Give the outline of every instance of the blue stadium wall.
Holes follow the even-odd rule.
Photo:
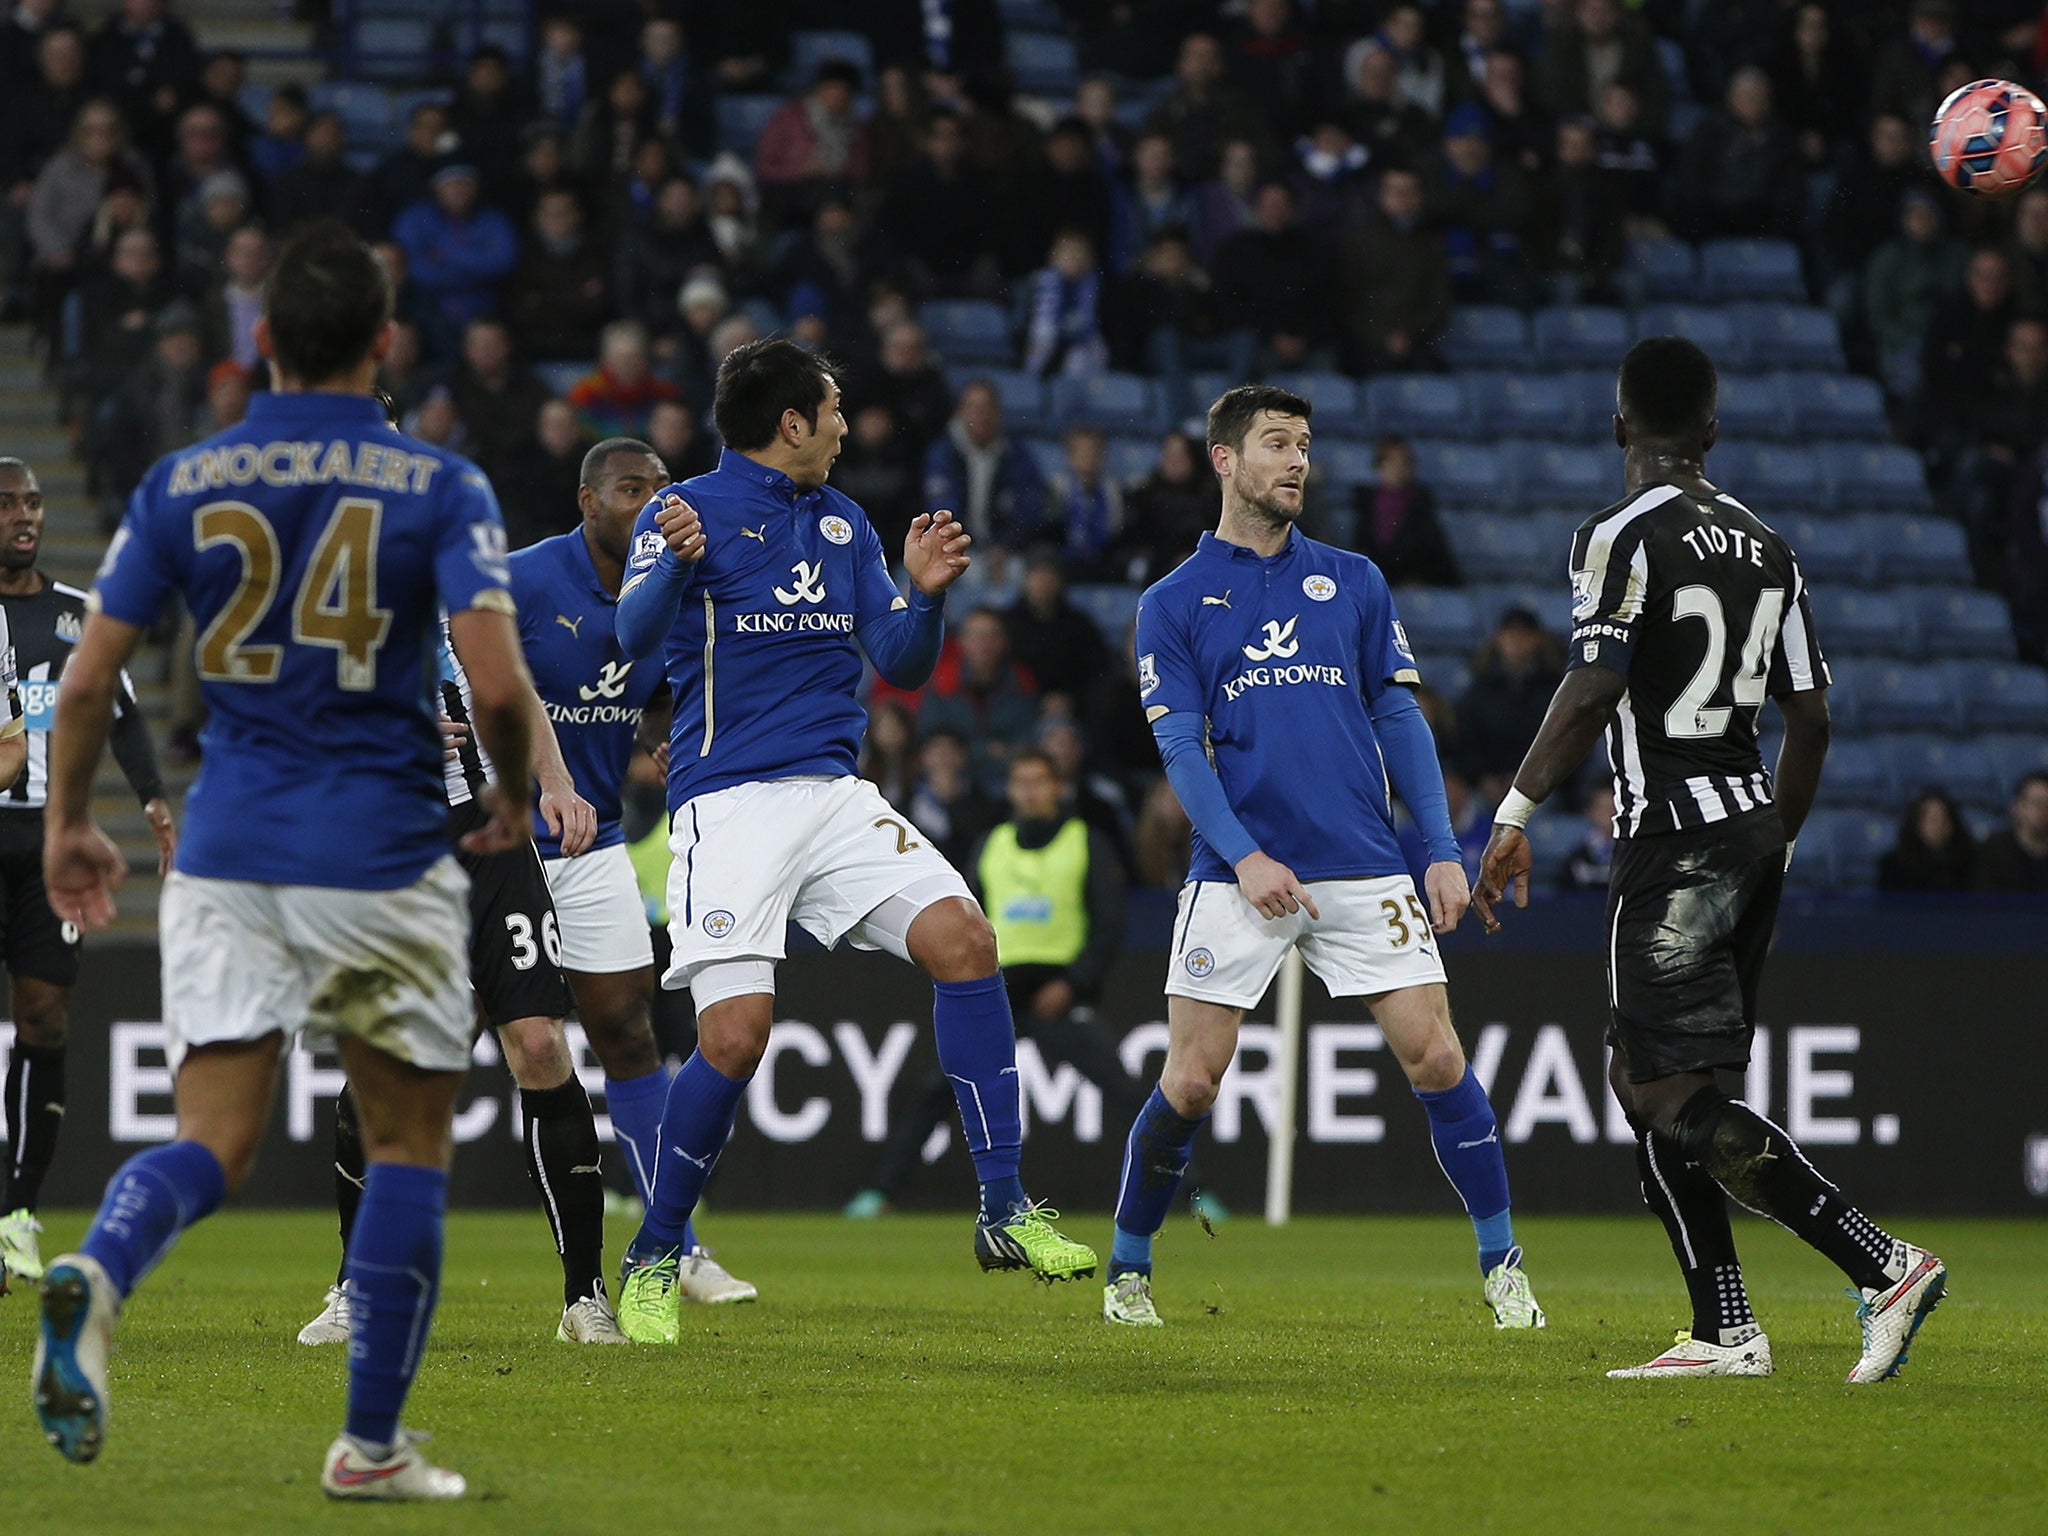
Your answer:
[[[1875,1212],[2048,1213],[2048,954],[2041,909],[1816,901],[1788,905],[1765,988],[1762,1031],[1746,1092]],[[1619,1211],[1639,1209],[1626,1130],[1604,1086],[1602,931],[1598,903],[1560,903],[1512,916],[1512,938],[1490,942],[1460,933],[1446,946],[1460,1031],[1500,1114],[1519,1209],[1530,1211]],[[795,954],[782,970],[777,1031],[708,1198],[723,1209],[831,1209],[855,1192],[878,1155],[891,1108],[909,1104],[933,1069],[927,987],[907,969],[875,955]],[[1302,1212],[1455,1210],[1434,1163],[1421,1115],[1384,1044],[1356,1004],[1333,1004],[1310,980],[1302,1057],[1296,1202]],[[154,949],[104,946],[89,953],[72,1012],[71,1102],[46,1204],[94,1204],[110,1171],[135,1147],[171,1134]],[[1028,1042],[1022,1048],[1029,1186],[1072,1211],[1107,1208],[1125,1129],[1070,1069],[1048,1068]],[[246,1202],[321,1205],[332,1187],[327,1148],[339,1075],[332,1062],[295,1051],[286,1066],[272,1127]],[[1261,1203],[1271,1102],[1271,1010],[1251,1022],[1202,1155],[1208,1182],[1227,1203],[1250,1212]],[[486,1043],[461,1101],[454,1199],[466,1204],[530,1204],[510,1080]],[[1155,1073],[1164,1042],[1159,923],[1140,918],[1138,946],[1115,969],[1102,1010],[1126,1035],[1126,1060]],[[904,1201],[914,1208],[966,1210],[973,1176],[954,1133]],[[602,1075],[583,1051],[586,1082],[598,1093]]]

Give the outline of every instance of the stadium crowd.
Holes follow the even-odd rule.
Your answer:
[[[776,328],[843,361],[850,433],[833,481],[865,506],[890,546],[924,508],[954,507],[977,538],[978,569],[936,677],[918,697],[876,686],[868,771],[954,856],[995,822],[1009,754],[1042,746],[1138,883],[1177,885],[1189,838],[1138,707],[1123,604],[1081,604],[1074,589],[1138,588],[1183,558],[1218,509],[1190,377],[1437,372],[1457,306],[1640,303],[1642,242],[1749,236],[1791,242],[1805,299],[1833,311],[1849,365],[1881,381],[1891,433],[1921,453],[1937,511],[1964,526],[1975,583],[2007,598],[2020,658],[2048,660],[2048,186],[2001,206],[1948,194],[1927,163],[1924,124],[1954,86],[1990,74],[2039,83],[2048,62],[2048,18],[2024,0],[1841,4],[1672,0],[1038,0],[800,0],[765,14],[711,0],[595,0],[541,16],[525,59],[492,46],[422,62],[393,143],[354,143],[346,112],[299,86],[252,93],[241,56],[205,52],[166,0],[128,0],[87,28],[55,0],[12,0],[0,30],[0,295],[33,321],[109,526],[153,457],[237,419],[263,379],[252,333],[277,237],[304,217],[336,213],[377,244],[399,285],[401,328],[383,378],[409,432],[473,456],[496,483],[515,547],[571,526],[584,448],[618,431],[646,436],[680,479],[716,463],[709,399],[717,362],[738,343]],[[1560,636],[1521,602],[1483,615],[1492,630],[1447,695],[1426,695],[1471,859],[1563,666]],[[1389,431],[1370,444],[1371,473],[1322,487],[1309,527],[1375,556],[1396,586],[1459,587],[1460,555],[1410,441]],[[1887,887],[2048,889],[2048,776],[2019,784],[2009,825],[1979,848],[1954,800],[1932,791],[1908,808]],[[988,367],[1050,381],[1149,375],[1175,424],[1135,466],[1086,418],[1019,422]],[[993,300],[1008,321],[994,354],[954,358],[919,320],[930,300]],[[1584,841],[1557,851],[1560,883],[1599,883],[1608,849],[1595,774],[1586,775]],[[1007,40],[1020,16],[1073,53],[1072,80],[1027,78]],[[785,94],[744,136],[722,103]],[[798,47],[816,29],[861,35],[841,53]]]

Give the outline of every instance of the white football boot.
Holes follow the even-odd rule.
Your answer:
[[[565,1307],[556,1334],[557,1341],[586,1344],[628,1344],[632,1342],[621,1328],[611,1303],[601,1289]]]
[[[700,1245],[690,1249],[682,1258],[679,1268],[678,1288],[685,1301],[703,1304],[735,1304],[755,1301],[759,1296],[756,1286],[734,1276],[715,1260],[710,1250]]]
[[[1125,1271],[1104,1287],[1103,1318],[1105,1322],[1124,1326],[1154,1328],[1165,1326],[1154,1305],[1150,1289],[1150,1277],[1137,1271]]]
[[[331,1499],[387,1502],[461,1499],[467,1491],[466,1480],[458,1473],[431,1465],[418,1448],[418,1442],[428,1437],[402,1428],[389,1455],[381,1460],[371,1458],[354,1437],[344,1433],[331,1445],[323,1462],[320,1484],[323,1491]]]
[[[1862,1354],[1846,1378],[1849,1384],[1871,1383],[1893,1377],[1907,1360],[1906,1349],[1923,1323],[1946,1294],[1947,1270],[1940,1259],[1927,1251],[1899,1242],[1904,1273],[1901,1279],[1887,1288],[1859,1291],[1858,1317],[1863,1335]]]
[[[346,1344],[350,1340],[352,1323],[349,1294],[346,1280],[329,1287],[321,1311],[299,1331],[297,1341],[300,1345],[315,1346],[336,1343]]]
[[[1678,1330],[1672,1347],[1644,1365],[1607,1371],[1609,1379],[1637,1379],[1732,1376],[1761,1377],[1772,1375],[1773,1366],[1768,1337],[1760,1330],[1738,1344],[1726,1345],[1699,1340],[1687,1330]]]
[[[32,1393],[37,1414],[47,1439],[66,1458],[79,1463],[94,1460],[104,1443],[108,1414],[108,1364],[113,1330],[121,1299],[100,1263],[84,1254],[65,1254],[52,1261],[41,1284],[41,1318],[32,1369]]]

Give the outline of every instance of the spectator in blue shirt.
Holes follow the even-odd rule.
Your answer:
[[[1107,371],[1108,349],[1103,327],[1103,280],[1092,239],[1082,230],[1069,228],[1055,235],[1046,265],[1029,279],[1025,368],[1041,376],[1081,377]]]
[[[1031,543],[1044,518],[1044,485],[1028,450],[1004,434],[1000,399],[989,380],[974,380],[963,388],[951,422],[926,453],[924,480],[926,510],[949,509],[960,518],[975,541],[978,567],[986,559],[988,582],[1001,581],[1006,553],[1019,551]]]
[[[393,225],[393,238],[405,253],[411,284],[422,300],[422,328],[429,352],[438,357],[451,358],[459,353],[462,333],[469,321],[496,311],[498,286],[514,267],[519,255],[516,232],[502,211],[479,203],[479,176],[474,167],[459,163],[442,168],[432,179],[429,200],[412,204]]]

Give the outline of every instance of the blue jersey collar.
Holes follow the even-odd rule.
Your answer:
[[[578,577],[594,596],[608,603],[616,604],[618,598],[606,589],[595,568],[584,525],[580,524],[562,537],[572,542],[573,550],[570,559]]]
[[[1286,542],[1272,557],[1261,556],[1247,547],[1220,539],[1213,531],[1203,531],[1198,542],[1198,552],[1207,558],[1255,562],[1263,565],[1274,566],[1284,563],[1300,552],[1301,540],[1298,529],[1290,527]]]
[[[378,426],[389,426],[381,404],[370,396],[330,391],[261,391],[251,397],[245,419],[252,424],[268,420],[301,421],[311,418],[336,422],[360,422]]]
[[[731,474],[769,493],[793,507],[807,497],[816,497],[820,490],[803,491],[785,472],[764,465],[730,448],[722,448],[717,472]]]

